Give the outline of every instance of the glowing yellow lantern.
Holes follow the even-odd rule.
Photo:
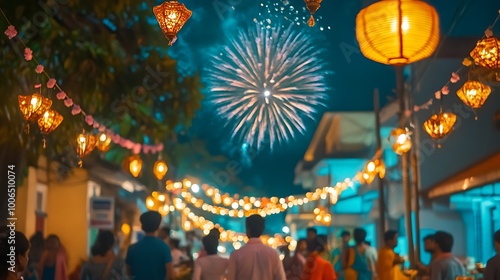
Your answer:
[[[412,145],[412,143],[409,134],[406,130],[401,128],[398,128],[391,131],[390,137],[394,139],[394,144],[393,142],[392,148],[395,153],[399,155],[401,155],[407,152],[411,149]]]
[[[140,175],[142,168],[142,164],[143,164],[142,160],[139,155],[133,155],[135,156],[130,156],[128,159],[128,169],[131,174],[135,177],[137,177]]]
[[[431,6],[420,0],[382,0],[371,5],[360,11],[356,18],[356,37],[359,43],[360,49],[364,56],[371,60],[388,65],[403,65],[415,62],[431,56],[434,52],[439,42],[439,19],[436,10]]]
[[[111,138],[105,133],[103,132],[99,134],[97,143],[96,145],[98,149],[102,152],[107,152],[110,148]]]
[[[482,67],[490,69],[496,69],[500,68],[500,52],[499,48],[500,42],[496,37],[488,37],[477,42],[476,47],[472,50],[470,54],[476,64]]]
[[[313,16],[316,11],[320,8],[320,3],[321,5],[322,0],[304,0],[306,4],[306,6],[310,13],[310,17],[308,21],[308,25],[311,27],[313,27],[315,25],[315,21]]]
[[[165,175],[168,171],[168,167],[164,160],[157,160],[154,165],[154,174],[158,181],[161,181],[164,177]]]
[[[47,135],[54,131],[61,123],[63,120],[63,116],[61,115],[57,112],[53,110],[47,110],[43,115],[42,117],[38,119],[38,125],[40,130],[42,134]],[[45,135],[43,141],[43,146],[45,149],[46,145]]]
[[[165,2],[162,4],[153,8],[153,12],[155,15],[159,25],[164,33],[166,38],[170,41],[169,45],[175,43],[177,34],[191,16],[192,12],[186,8],[184,4],[180,4],[177,0],[172,0],[169,2]]]
[[[478,109],[482,107],[486,100],[489,96],[491,92],[491,88],[487,85],[483,84],[478,81],[474,81],[468,80],[457,92],[457,96],[468,106],[474,109]]]
[[[148,210],[153,210],[155,209],[156,199],[154,197],[150,196],[149,195],[146,199],[146,203],[145,203]]]
[[[76,140],[76,150],[80,160],[79,161],[79,165],[81,168],[82,164],[82,159],[86,156],[92,152],[95,147],[97,140],[95,136],[93,134],[89,133],[82,133],[80,134],[79,134]]]
[[[19,107],[24,118],[28,122],[33,122],[37,120],[50,108],[52,104],[51,100],[43,97],[42,95],[36,93],[29,96],[24,96],[20,95],[18,98]],[[26,132],[29,133],[29,123],[26,126]]]
[[[430,117],[424,124],[424,129],[432,138],[437,140],[441,139],[451,132],[452,128],[456,121],[456,115],[450,112],[440,112],[439,114],[435,114]],[[440,147],[440,144],[437,146]]]
[[[125,223],[123,225],[122,223],[121,229],[122,233],[126,236],[128,236],[130,234],[131,228],[129,224]]]

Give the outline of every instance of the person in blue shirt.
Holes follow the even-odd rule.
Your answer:
[[[174,272],[172,262],[172,257],[170,248],[166,243],[155,236],[156,231],[158,230],[162,219],[160,214],[155,211],[149,211],[142,214],[140,218],[142,228],[146,235],[139,241],[129,247],[126,257],[126,266],[128,274],[135,280],[172,280]]]
[[[349,250],[349,242],[351,238],[351,233],[348,231],[343,231],[341,234],[341,241],[342,241],[339,247],[332,251],[332,257],[331,255],[332,264],[334,267],[334,269],[337,274],[337,279],[339,280],[343,280],[344,278],[342,266],[342,261],[345,257],[346,252]]]

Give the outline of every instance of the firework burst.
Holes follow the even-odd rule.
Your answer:
[[[324,50],[312,44],[312,38],[304,31],[296,32],[291,25],[286,28],[277,27],[268,29],[257,27],[249,29],[248,32],[241,31],[235,36],[229,39],[229,44],[223,48],[222,52],[213,58],[213,66],[208,70],[208,81],[209,89],[208,100],[215,106],[217,114],[226,120],[227,125],[232,128],[232,138],[237,138],[259,149],[264,143],[268,143],[272,149],[274,144],[286,142],[295,136],[296,131],[303,134],[306,130],[304,122],[306,118],[313,118],[317,108],[323,106],[327,97],[326,92],[328,88],[324,79],[330,72],[326,70],[326,64],[320,57]]]

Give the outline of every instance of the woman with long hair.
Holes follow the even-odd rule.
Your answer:
[[[24,234],[20,232],[3,231],[0,235],[0,280],[16,280],[23,279],[22,276],[28,265],[30,244],[28,240]]]
[[[369,246],[366,240],[367,233],[364,229],[356,228],[353,232],[353,236],[356,243],[354,247],[349,248],[343,259],[342,264],[344,271],[344,280],[369,280],[376,279],[376,274],[377,252],[373,247]]]
[[[67,266],[68,260],[67,254],[65,249],[57,235],[51,234],[45,239],[44,246],[44,251],[40,260],[38,271],[39,280],[68,280]]]
[[[332,265],[326,260],[320,256],[326,251],[328,242],[326,236],[319,235],[314,239],[309,241],[307,245],[309,254],[304,267],[302,276],[302,280],[336,280],[337,278],[336,274]]]
[[[38,231],[30,237],[29,241],[30,245],[29,258],[28,266],[25,272],[24,279],[27,280],[38,280],[38,274],[37,270],[42,255],[44,251],[44,241],[43,232]]]
[[[80,278],[82,280],[97,280],[120,279],[126,275],[125,270],[125,265],[123,260],[115,255],[113,251],[113,247],[115,243],[115,239],[114,234],[110,231],[104,230],[100,230],[98,234],[95,242],[91,249],[92,257],[82,267]]]

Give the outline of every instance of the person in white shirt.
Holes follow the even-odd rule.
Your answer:
[[[191,280],[224,280],[226,273],[229,261],[228,259],[221,257],[217,255],[218,242],[218,238],[211,235],[206,235],[208,236],[203,237],[202,242],[207,255],[205,257],[197,259],[195,263],[193,275]]]
[[[232,252],[229,259],[229,264],[227,276],[227,280],[286,280],[284,269],[277,251],[262,243],[260,239],[265,227],[265,221],[262,216],[255,214],[246,218],[246,232],[249,240],[245,246],[238,250]]]

